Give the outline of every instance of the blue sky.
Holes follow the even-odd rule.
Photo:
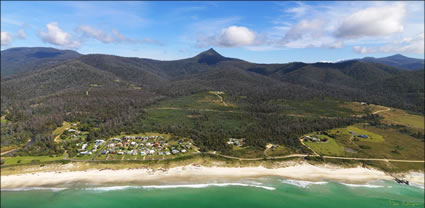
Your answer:
[[[253,62],[264,63],[284,63],[294,61],[312,62],[325,61],[336,61],[369,56],[380,57],[399,53],[407,56],[420,58],[424,58],[424,2],[398,2],[388,1],[370,2],[366,1],[358,2],[211,2],[93,2],[27,2],[7,2],[1,1],[1,48],[46,46],[64,49],[72,49],[84,54],[97,53],[168,60],[187,58],[212,47],[225,56],[238,58]]]

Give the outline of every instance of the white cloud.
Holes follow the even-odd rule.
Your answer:
[[[23,29],[20,29],[18,32],[17,37],[21,39],[26,39],[26,35]]]
[[[61,27],[60,29],[57,22],[51,22],[46,25],[47,29],[47,32],[41,31],[40,34],[42,40],[46,42],[54,45],[61,46],[67,48],[79,48],[81,43],[77,40],[74,40],[70,34],[66,32],[62,31]]]
[[[236,26],[232,25],[234,26],[230,26],[222,28],[221,31],[209,36],[203,35],[198,36],[197,42],[198,46],[203,47],[211,46],[212,45],[222,47],[233,47],[252,46],[257,44],[261,42],[261,38],[257,36],[255,32],[246,27],[242,26]]]
[[[108,34],[108,33],[101,29],[96,28],[92,26],[86,25],[80,25],[76,30],[77,32],[82,34],[84,38],[85,37],[88,38],[93,38],[97,40],[107,44],[110,43],[121,43],[125,42],[130,43],[140,43],[151,44],[161,45],[163,44],[159,41],[151,38],[145,38],[142,40],[138,40],[131,38],[128,37],[121,33],[117,30],[113,29],[112,34]]]
[[[424,52],[424,43],[425,45],[424,38],[424,33],[419,33],[421,34],[418,34],[414,37],[407,37],[400,41],[385,45],[381,46],[375,46],[371,47],[361,46],[358,45],[353,47],[353,50],[358,53],[362,54],[379,53],[414,53],[423,54]]]
[[[406,7],[404,3],[395,3],[388,6],[372,7],[358,11],[347,17],[343,20],[341,24],[337,29],[335,35],[340,38],[354,38],[369,37],[390,35],[398,32],[402,32],[404,28],[403,25],[403,20],[405,16],[406,12]]]
[[[104,43],[110,43],[114,41],[113,37],[109,35],[105,32],[103,30],[97,29],[93,27],[86,25],[82,25],[77,28],[77,31],[81,33],[85,36],[94,38]]]
[[[2,46],[6,46],[10,44],[12,42],[12,38],[9,32],[5,32],[1,31],[1,44]]]
[[[304,38],[307,36],[314,37],[312,38],[317,38],[323,35],[324,31],[325,22],[321,20],[310,20],[312,21],[305,20],[301,20],[301,21],[291,27],[286,33],[282,40],[282,44],[287,44],[293,41],[299,40]]]
[[[222,29],[221,34],[218,36],[217,40],[217,44],[221,46],[230,47],[234,47],[251,45],[255,43],[256,38],[256,34],[252,31],[246,27],[240,26],[232,26]]]

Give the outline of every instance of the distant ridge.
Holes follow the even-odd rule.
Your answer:
[[[419,59],[407,57],[400,54],[396,54],[391,56],[379,58],[370,57],[366,57],[361,59],[353,59],[361,62],[376,63],[387,65],[407,70],[419,70],[424,69],[424,59]],[[346,62],[347,60],[343,61],[341,62]]]
[[[47,47],[18,47],[16,48],[12,48],[1,51],[1,77],[6,76],[19,74],[46,67],[61,63],[65,61],[77,58],[81,56],[78,52],[70,50],[61,50],[53,48]]]

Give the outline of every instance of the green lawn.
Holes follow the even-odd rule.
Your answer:
[[[359,135],[367,135],[370,137],[368,138],[363,138],[357,137],[360,141],[377,142],[384,142],[384,138],[380,135],[366,130],[365,129],[361,129],[355,126],[348,126],[345,130],[347,134],[351,134],[348,132],[354,132]]]
[[[321,155],[334,156],[344,156],[345,154],[344,150],[344,146],[341,145],[336,142],[335,139],[329,137],[325,135],[315,135],[318,136],[320,138],[326,138],[329,140],[326,142],[317,142],[305,141],[304,143],[309,147],[315,151],[317,153]]]

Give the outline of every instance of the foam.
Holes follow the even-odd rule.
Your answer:
[[[286,179],[287,180],[281,180],[281,182],[288,184],[293,185],[304,188],[310,187],[308,186],[312,185],[323,185],[328,183],[329,182],[322,181],[318,182],[304,181],[300,180],[296,180]]]
[[[273,187],[257,185],[240,183],[210,183],[208,184],[191,184],[171,185],[156,185],[136,186],[118,186],[104,187],[100,187],[86,188],[86,190],[101,191],[108,191],[121,190],[133,188],[135,189],[139,188],[148,189],[163,189],[184,188],[206,188],[212,186],[220,187],[233,186],[251,187],[260,188],[268,190],[275,190],[275,188]]]
[[[372,188],[382,188],[386,186],[377,185],[367,184],[354,184],[340,183],[341,184],[345,185],[346,186],[353,187],[357,187]],[[392,186],[387,186],[390,187]]]
[[[1,189],[1,191],[37,191],[41,190],[46,191],[51,191],[55,192],[65,190],[68,188],[60,188],[44,187],[27,187],[25,188],[19,188],[5,189]]]

